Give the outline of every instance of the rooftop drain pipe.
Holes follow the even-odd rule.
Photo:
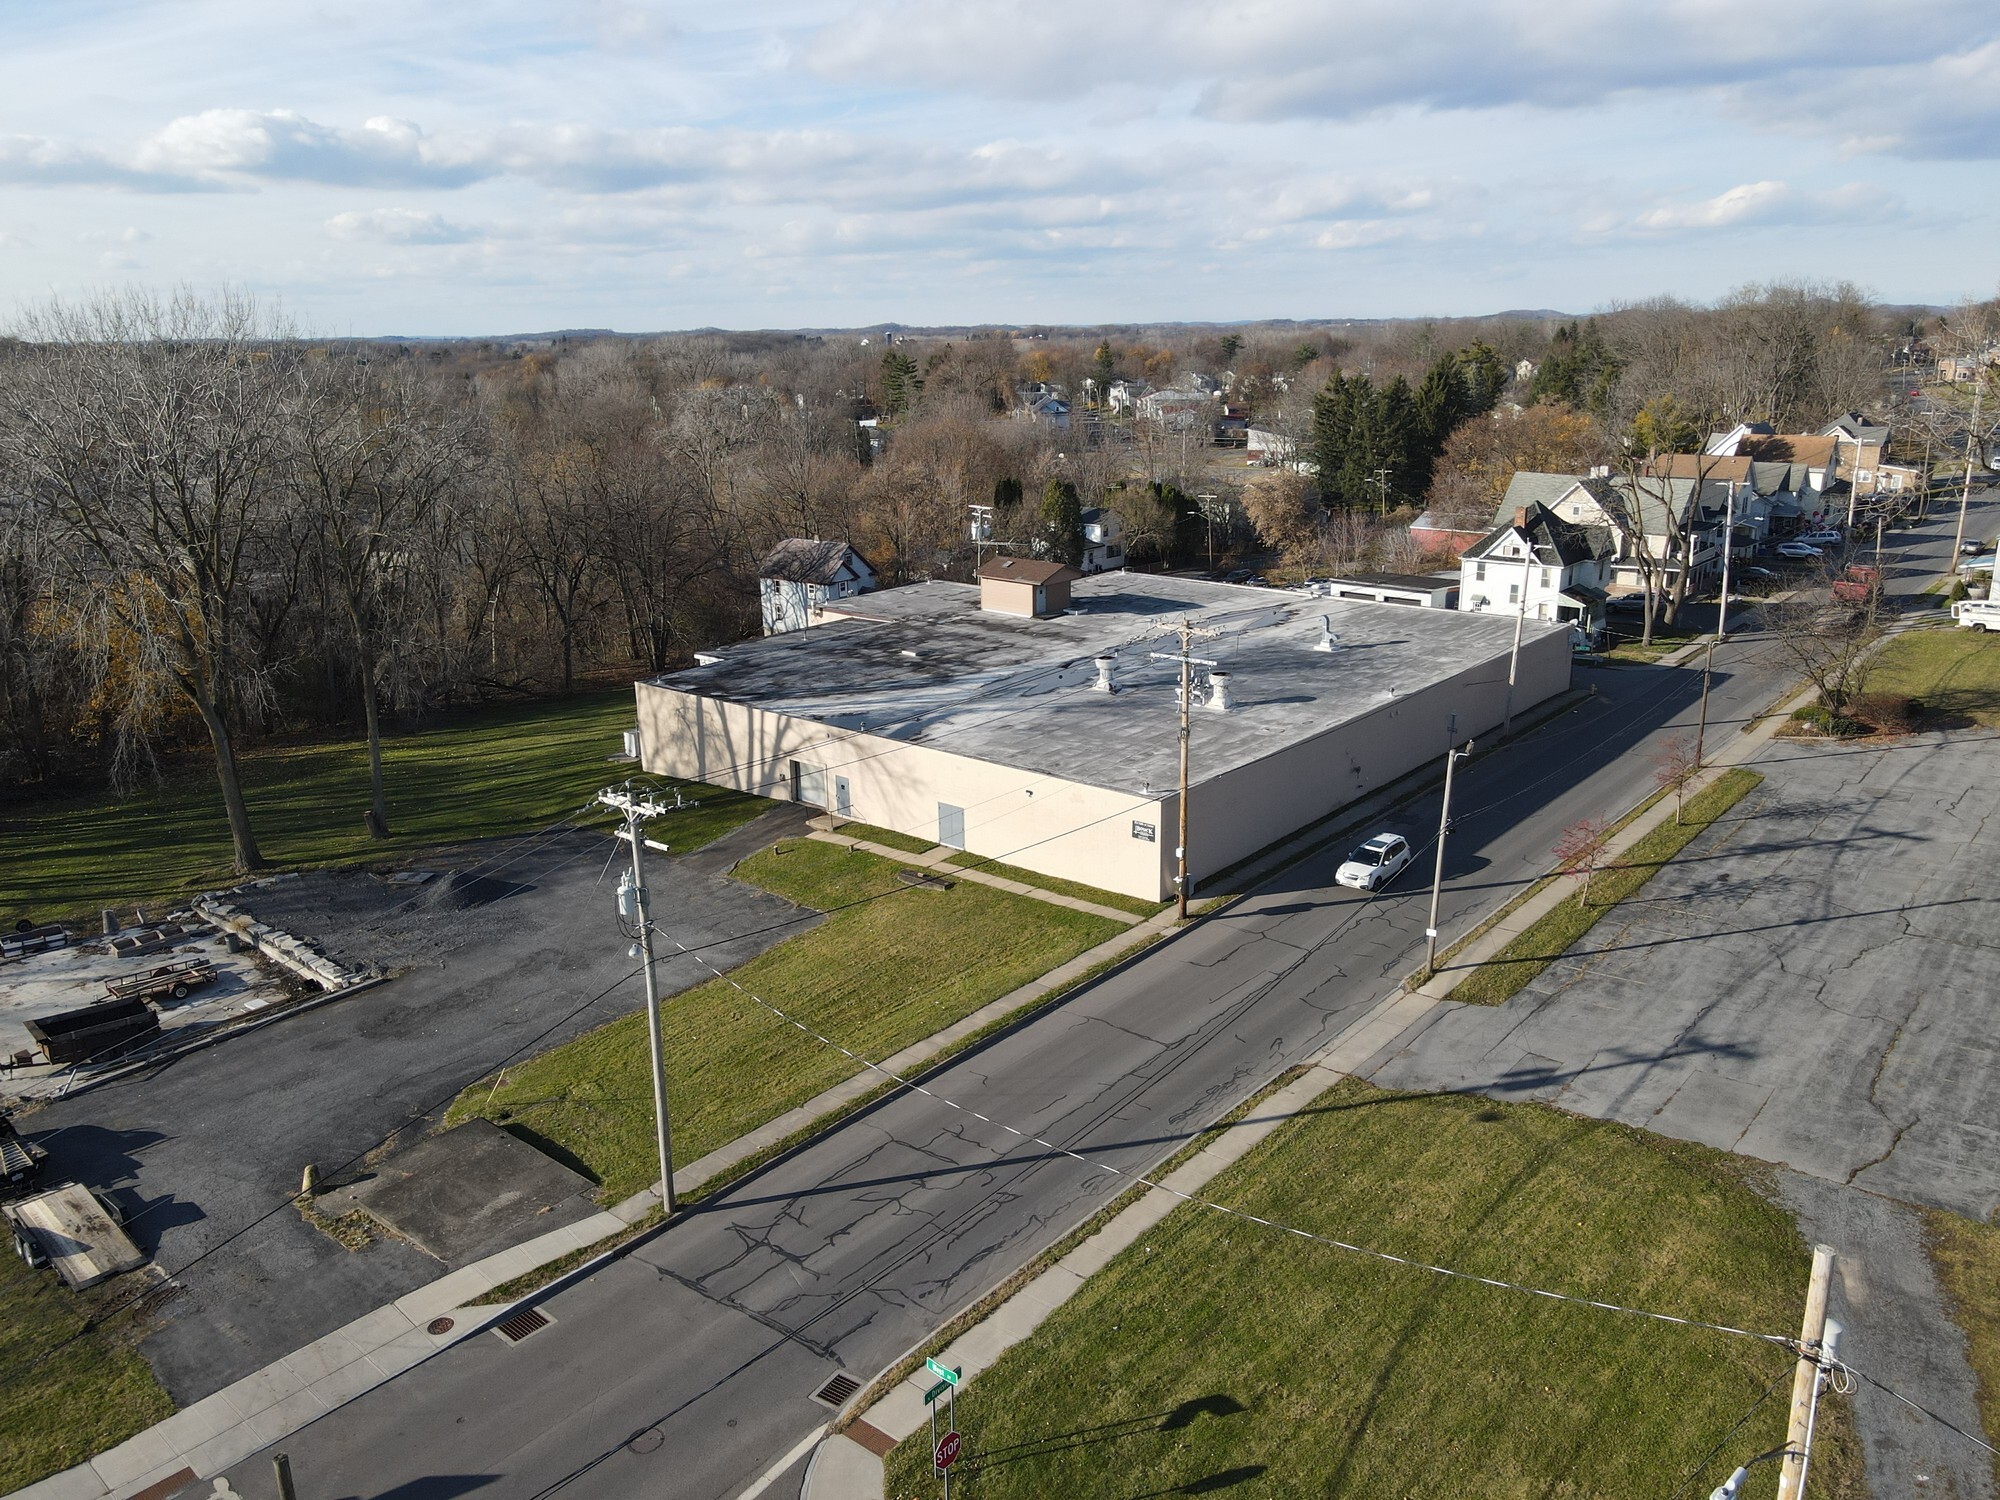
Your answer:
[[[1226,713],[1234,707],[1230,694],[1231,674],[1225,671],[1214,670],[1209,673],[1208,681],[1210,690],[1204,706],[1213,712]]]
[[[1340,636],[1332,629],[1330,616],[1321,616],[1321,637],[1313,649],[1320,652],[1332,652],[1338,649],[1340,644]]]
[[[1094,657],[1093,661],[1096,671],[1094,690],[1109,694],[1115,693],[1117,689],[1114,678],[1115,654],[1107,652]]]

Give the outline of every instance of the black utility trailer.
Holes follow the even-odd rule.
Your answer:
[[[157,1037],[161,1029],[157,1015],[142,999],[104,1001],[83,1008],[28,1020],[26,1030],[50,1063],[60,1064],[111,1058],[130,1051]]]

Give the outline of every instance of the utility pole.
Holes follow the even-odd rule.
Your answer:
[[[1179,768],[1178,833],[1176,849],[1176,920],[1185,921],[1188,916],[1189,890],[1188,836],[1192,684],[1192,669],[1196,664],[1214,668],[1218,662],[1191,656],[1194,639],[1209,632],[1196,630],[1191,619],[1185,617],[1178,628],[1179,653],[1148,653],[1155,659],[1177,661],[1180,667],[1179,696]]]
[[[1715,640],[1719,641],[1726,638],[1726,616],[1729,603],[1729,593],[1732,555],[1733,551],[1733,514],[1737,485],[1737,481],[1730,481],[1728,486],[1724,538],[1721,588]]]
[[[626,825],[620,835],[631,844],[632,866],[617,895],[621,921],[636,923],[637,956],[642,957],[657,1150],[664,1212],[670,1217],[676,1208],[664,1059],[664,1047],[643,856],[645,847],[644,826],[649,819],[696,804],[685,801],[677,791],[671,804],[634,794],[629,787],[607,788],[599,792],[597,801],[625,814]]]
[[[1426,973],[1435,969],[1437,951],[1439,911],[1446,839],[1450,825],[1449,815],[1455,764],[1472,753],[1475,743],[1469,740],[1463,748],[1452,748],[1452,741],[1455,735],[1455,714],[1447,727],[1448,750],[1445,760],[1444,782],[1428,922],[1426,931],[1427,943]]]
[[[1861,446],[1858,435],[1855,441],[1855,451],[1850,472],[1850,496],[1846,526],[1846,530],[1851,531],[1855,519],[1860,479],[1860,468]],[[1839,441],[1837,435],[1834,440],[1834,463],[1837,471],[1837,460]]]
[[[1979,424],[1984,385],[1983,380],[1976,380],[1974,401],[1971,419],[1967,434],[1966,468],[1962,488],[1961,501],[1950,561],[1951,577],[1955,578],[1963,544],[1975,456],[1980,445]]]
[[[1802,1500],[1808,1437],[1821,1373],[1820,1355],[1834,1250],[1823,1244],[1814,1248],[1808,1294],[1799,1344],[1799,1356],[1795,1370],[1786,1441],[1779,1474],[1778,1500]]]
[[[971,517],[971,534],[975,544],[976,568],[983,565],[983,547],[990,541],[995,509],[994,505],[972,504],[968,506]]]

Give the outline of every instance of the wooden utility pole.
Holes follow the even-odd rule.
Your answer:
[[[1983,378],[1975,381],[1975,395],[1967,437],[1967,453],[1966,466],[1948,576],[1955,579],[1962,550],[1975,460],[1983,445],[1978,429],[1984,386]]]
[[[1176,912],[1178,920],[1187,920],[1189,901],[1188,835],[1192,688],[1192,668],[1197,665],[1215,667],[1217,662],[1191,656],[1193,642],[1197,636],[1209,632],[1197,631],[1190,619],[1185,617],[1178,628],[1178,653],[1149,653],[1156,659],[1176,661],[1179,665],[1179,722],[1178,829],[1176,849]]]
[[[1802,1500],[1810,1423],[1821,1370],[1819,1362],[1834,1251],[1823,1243],[1814,1248],[1808,1294],[1799,1343],[1800,1354],[1795,1370],[1786,1443],[1780,1469],[1778,1500]]]

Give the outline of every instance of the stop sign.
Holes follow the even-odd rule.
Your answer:
[[[942,1470],[949,1468],[959,1455],[962,1443],[961,1435],[955,1431],[949,1431],[938,1441],[934,1455],[934,1464],[937,1469]]]

